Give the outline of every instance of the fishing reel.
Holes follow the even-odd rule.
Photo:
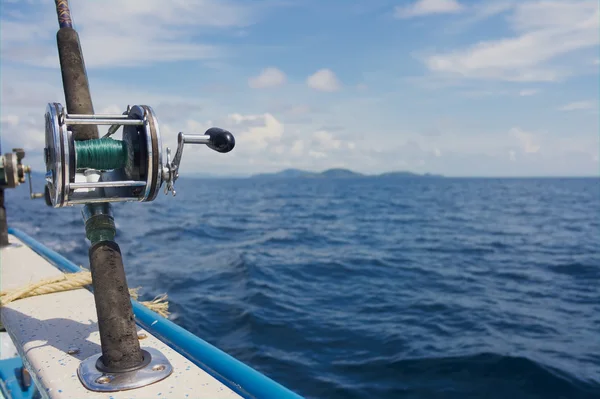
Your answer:
[[[15,148],[9,153],[0,156],[0,188],[4,189],[7,188],[15,188],[25,182],[25,174],[29,168],[29,167],[22,164],[22,160],[25,156],[25,151],[20,148]]]
[[[219,153],[227,153],[235,147],[235,137],[228,131],[218,128],[209,128],[203,136],[179,133],[177,150],[171,161],[171,149],[166,149],[166,162],[163,166],[162,143],[157,119],[151,107],[143,105],[128,106],[127,110],[121,115],[80,115],[68,114],[60,103],[49,103],[45,115],[45,144],[44,155],[46,167],[46,181],[52,205],[54,208],[82,204],[132,201],[149,202],[155,199],[164,182],[166,195],[170,191],[175,196],[174,184],[179,175],[179,170],[184,144],[203,144]],[[74,141],[72,127],[78,125],[110,125],[108,132],[102,138],[83,141]],[[122,126],[123,130],[122,140],[116,140],[110,137]]]
[[[31,177],[31,167],[27,165],[23,165],[22,160],[25,156],[25,151],[21,148],[14,148],[11,152],[0,156],[0,189],[15,188],[27,180],[29,180],[30,199],[36,199],[45,197],[48,203],[49,197],[47,190],[46,195],[43,193],[34,193],[33,191]],[[27,174],[27,179],[25,177]]]

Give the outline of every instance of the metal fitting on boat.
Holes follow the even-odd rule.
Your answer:
[[[195,135],[179,133],[177,150],[171,162],[171,149],[166,148],[166,164],[162,163],[162,143],[157,119],[151,107],[143,105],[128,106],[126,111],[121,115],[79,114],[67,114],[65,109],[60,103],[49,103],[45,114],[46,126],[45,132],[46,146],[44,150],[46,166],[46,182],[53,208],[81,204],[134,201],[143,202],[154,201],[164,181],[166,194],[170,191],[175,195],[174,184],[179,175],[179,170],[184,144],[204,144],[217,152],[224,153],[231,151],[235,145],[234,136],[228,131],[218,128],[210,128],[202,135]],[[99,139],[76,141],[71,130],[77,126],[106,125],[110,126],[106,135]],[[99,179],[91,182],[85,174],[91,170],[98,173]],[[122,140],[116,140],[110,137],[122,127]]]

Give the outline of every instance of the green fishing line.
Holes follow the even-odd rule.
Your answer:
[[[107,170],[118,169],[124,167],[126,163],[128,155],[127,145],[124,141],[116,140],[109,138],[101,138],[92,140],[76,141],[75,145],[77,164],[77,169],[86,169],[88,168],[100,170]]]

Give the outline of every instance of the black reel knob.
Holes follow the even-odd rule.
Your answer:
[[[17,160],[17,162],[21,162],[21,160],[25,157],[25,153],[24,149],[20,148],[13,148],[12,151],[16,154]]]
[[[229,131],[219,128],[214,127],[207,130],[205,134],[206,135],[210,136],[210,142],[206,144],[209,148],[221,153],[226,153],[231,151],[235,146],[235,139],[233,135]]]

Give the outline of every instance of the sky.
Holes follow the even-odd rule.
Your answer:
[[[203,146],[186,146],[181,167],[181,175],[242,175],[296,168],[318,171],[339,166],[368,174],[400,170],[456,176],[590,176],[599,174],[599,125],[600,12],[597,0],[475,0],[172,0],[167,3],[157,0],[70,0],[74,26],[79,33],[96,113],[122,113],[129,103],[151,105],[160,123],[163,147],[175,148],[177,132],[202,134],[211,126],[226,128],[236,136],[236,148],[229,154],[219,154]],[[53,0],[1,0],[0,32],[1,132],[2,152],[16,146],[27,149],[26,162],[43,171],[44,113],[48,102],[64,102],[56,42],[57,20]]]

